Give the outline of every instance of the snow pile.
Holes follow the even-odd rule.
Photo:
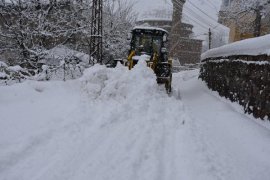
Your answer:
[[[145,54],[139,56],[137,55],[138,56],[133,56],[132,59],[138,61],[149,61],[151,57],[149,55]]]
[[[59,45],[61,46],[58,46],[49,50],[46,52],[47,54],[45,57],[45,58],[47,62],[46,64],[48,64],[59,65],[62,60],[68,60],[72,58],[76,58],[80,61],[84,63],[89,63],[89,55],[75,50],[73,50],[63,45]]]
[[[260,55],[270,55],[270,35],[265,35],[265,36],[254,38],[249,39],[236,42],[217,48],[210,50],[203,54],[202,53],[201,59],[204,60],[208,58],[225,57],[227,57],[237,55],[251,55],[255,56]]]
[[[147,97],[150,98],[157,94],[160,94],[160,89],[156,82],[156,77],[152,69],[148,68],[145,61],[139,61],[137,65],[130,71],[125,67],[119,64],[115,69],[108,69],[104,66],[99,65],[95,65],[94,67],[88,69],[84,72],[84,76],[81,79],[83,88],[91,98],[110,99],[114,98],[119,100],[124,99],[133,99],[143,98]]]
[[[7,64],[2,61],[0,61],[0,67],[7,67]]]
[[[14,72],[25,71],[21,66],[17,65],[13,66],[11,66],[7,67],[7,70]]]
[[[35,76],[34,79],[37,80],[41,81],[48,80],[64,80],[75,79],[81,77],[83,72],[85,68],[89,67],[89,55],[79,51],[73,50],[63,45],[61,45],[47,51],[43,63],[47,65],[42,66],[42,72]]]
[[[6,73],[2,72],[0,72],[0,79],[6,79],[8,77]]]
[[[0,86],[3,85],[9,85],[20,82],[30,77],[31,75],[27,69],[25,69],[18,65],[13,66],[9,66],[5,63],[0,61]]]

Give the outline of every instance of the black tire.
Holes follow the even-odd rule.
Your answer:
[[[172,85],[171,87],[172,83],[172,75],[171,73],[169,81],[166,81],[165,85],[166,91],[169,95],[172,91]]]

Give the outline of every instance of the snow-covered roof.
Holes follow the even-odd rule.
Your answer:
[[[168,31],[164,30],[166,29],[156,27],[146,26],[135,26],[132,30],[140,29],[147,30],[156,30],[166,32],[168,35]]]
[[[217,48],[212,49],[206,52],[201,55],[201,59],[204,60],[209,58],[222,57],[227,57],[241,55],[250,55],[254,56],[263,55],[270,55],[270,33],[269,35],[261,36],[262,37],[248,39],[236,42]]]

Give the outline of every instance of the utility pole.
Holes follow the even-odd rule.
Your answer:
[[[261,36],[261,28],[262,24],[261,26],[263,15],[263,10],[265,6],[268,6],[268,8],[270,4],[270,0],[269,0],[263,4],[258,3],[260,2],[257,3],[255,8],[253,9],[255,13],[256,19],[255,17],[254,26],[254,37],[257,37]]]
[[[259,37],[261,34],[261,27],[262,13],[261,15],[263,8],[263,7],[258,5],[255,10],[256,18],[255,17],[254,28],[254,37]]]
[[[209,34],[208,32],[209,38],[209,51],[211,49],[212,43],[212,35],[211,28],[209,28]]]
[[[103,31],[103,27],[102,23],[103,19],[102,14],[103,16],[103,0],[92,0],[92,7],[91,22],[91,26],[90,45],[90,51],[89,55],[90,55],[89,63],[93,63],[94,62],[102,64],[102,45]]]

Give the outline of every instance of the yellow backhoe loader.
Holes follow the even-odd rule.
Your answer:
[[[153,27],[135,27],[129,35],[130,43],[130,47],[129,54],[126,61],[121,63],[127,66],[131,70],[140,60],[144,60],[147,62],[147,66],[153,69],[157,77],[157,84],[165,84],[165,86],[167,93],[171,93],[172,89],[171,85],[172,81],[172,61],[168,59],[168,55],[166,45],[167,47],[168,32],[164,29]]]

